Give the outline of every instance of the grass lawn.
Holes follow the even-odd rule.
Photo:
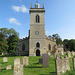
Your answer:
[[[49,58],[49,67],[45,67],[43,68],[41,64],[38,64],[39,58],[42,58],[40,57],[29,57],[29,66],[24,66],[24,75],[56,75],[55,66],[55,58]],[[3,58],[4,57],[0,56],[0,61],[2,65],[2,70],[0,71],[0,75],[13,75],[13,69],[11,70],[5,70],[7,65],[12,65],[13,67],[14,63],[14,59],[16,58],[20,58],[21,59],[24,57],[22,56],[13,56],[15,57],[11,56],[13,57],[8,57],[8,63],[3,63]],[[70,65],[71,71],[66,73],[67,74],[61,74],[64,75],[75,75],[75,71],[73,71],[73,63],[71,57],[70,59]]]

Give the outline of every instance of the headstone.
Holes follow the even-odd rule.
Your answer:
[[[26,56],[24,57],[23,58],[23,67],[25,65],[29,65],[29,61],[27,56]]]
[[[75,71],[75,56],[73,59],[73,68]]]
[[[73,57],[75,54],[73,51],[71,53]]]
[[[49,51],[48,53],[49,57],[51,54]]]
[[[39,58],[39,63],[42,64],[42,58]]]
[[[11,70],[12,68],[11,64],[10,66],[9,64],[7,67],[6,65],[6,70]]]
[[[4,55],[4,53],[1,54]]]
[[[70,68],[69,57],[65,57],[65,60],[66,64],[65,62],[66,70],[69,71],[70,71]]]
[[[8,61],[7,57],[4,57],[3,60],[3,62],[8,62]]]
[[[61,59],[60,58],[56,58],[55,61],[56,68],[56,72],[57,74],[61,74],[61,70],[63,70],[59,67],[61,67]]]
[[[49,66],[49,58],[48,54],[43,54],[42,57],[42,63],[43,67]]]
[[[68,51],[67,54],[70,59],[71,57],[71,53],[72,52]]]
[[[64,58],[62,57],[58,58],[56,58],[55,61],[56,69],[57,75],[62,74],[60,73],[65,73],[70,70],[69,58],[67,57]]]
[[[23,66],[20,62],[20,59],[18,58],[17,57],[14,61],[14,71],[13,75],[23,75]]]

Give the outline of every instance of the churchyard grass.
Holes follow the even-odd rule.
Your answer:
[[[37,62],[39,62],[39,58],[42,58],[40,57],[29,57],[29,65],[28,66],[24,66],[24,75],[56,75],[55,64],[55,60],[54,56],[53,58],[49,58],[49,67],[42,67],[42,65]],[[7,57],[8,59],[8,63],[3,63],[3,58],[4,57],[0,56],[0,61],[2,65],[2,70],[0,71],[0,75],[13,75],[13,69],[11,70],[5,70],[7,65],[11,65],[14,66],[14,59],[16,58],[20,58],[21,59],[24,57],[22,56],[15,56]],[[73,65],[72,58],[70,58],[70,65],[71,71],[66,73],[67,74],[61,74],[64,75],[75,75],[75,71],[73,71]]]

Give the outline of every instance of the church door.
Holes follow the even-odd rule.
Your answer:
[[[40,50],[37,49],[36,52],[36,56],[40,56]]]

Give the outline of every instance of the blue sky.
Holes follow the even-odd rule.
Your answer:
[[[49,35],[51,35],[57,33],[59,34],[62,39],[75,39],[75,0],[38,0],[38,2],[40,5],[41,8],[44,3],[45,7],[45,11],[46,9],[45,16],[45,28],[47,37]],[[0,3],[0,28],[5,28],[3,27],[10,28],[14,28],[18,33],[19,31],[19,37],[22,38],[28,36],[28,31],[30,27],[30,16],[29,11],[31,3],[32,3],[33,8],[37,0],[1,0]]]

